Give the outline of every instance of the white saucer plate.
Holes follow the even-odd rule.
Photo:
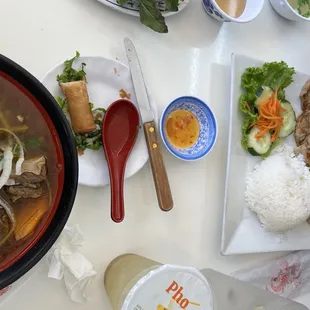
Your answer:
[[[107,109],[109,105],[120,98],[119,92],[121,88],[131,95],[130,101],[137,105],[136,99],[129,69],[126,65],[115,60],[99,57],[81,57],[73,64],[76,68],[80,67],[82,62],[86,63],[85,69],[87,76],[87,87],[89,96],[89,100],[93,103],[95,108],[101,107]],[[86,150],[83,155],[79,156],[79,184],[90,186],[104,186],[110,183],[108,167],[102,147],[99,151]],[[128,178],[138,172],[145,164],[149,157],[144,135],[143,129],[140,129],[137,140],[128,160],[125,173],[125,178]],[[57,65],[45,74],[41,81],[53,96],[63,96],[62,92],[55,77],[63,72],[64,67],[63,63]],[[154,118],[157,122],[158,116],[157,108],[154,102],[150,100],[154,115]]]

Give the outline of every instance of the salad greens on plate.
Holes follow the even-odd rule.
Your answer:
[[[239,100],[239,106],[244,118],[242,128],[242,138],[241,143],[244,149],[248,151],[251,155],[264,157],[268,156],[275,147],[280,144],[284,138],[293,133],[296,126],[296,118],[295,113],[290,102],[285,99],[285,88],[289,86],[293,81],[293,77],[295,73],[295,69],[289,67],[284,61],[279,62],[274,62],[266,63],[261,67],[255,67],[247,68],[241,78],[241,86],[244,91]]]
[[[140,5],[139,7],[140,19],[141,23],[145,25],[155,31],[161,33],[168,33],[168,28],[165,22],[165,19],[161,12],[158,8],[156,4],[157,0],[139,0]],[[165,2],[166,9],[170,11],[178,11],[179,0],[164,0]],[[116,0],[121,5],[125,5],[129,0]]]

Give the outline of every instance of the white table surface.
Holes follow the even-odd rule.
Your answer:
[[[93,0],[0,0],[0,52],[14,60],[39,78],[52,66],[70,56],[77,50],[83,55],[100,55],[125,61],[123,38],[129,35],[136,45],[147,82],[160,111],[173,99],[182,95],[192,95],[197,96],[209,103],[217,117],[219,129],[218,139],[213,152],[201,161],[189,163],[180,161],[164,150],[164,156],[175,204],[174,209],[168,213],[161,212],[158,207],[149,163],[137,174],[125,182],[126,219],[120,226],[110,221],[110,188],[89,188],[80,185],[69,224],[79,224],[85,236],[85,244],[82,251],[93,264],[98,274],[91,287],[88,302],[84,304],[75,304],[68,299],[63,283],[47,278],[44,266],[37,271],[23,287],[2,305],[1,310],[12,309],[52,310],[73,309],[109,310],[103,284],[103,274],[108,264],[116,255],[132,252],[150,257],[161,262],[194,265],[200,268],[207,267],[226,273],[250,266],[279,255],[280,253],[223,257],[220,253],[220,243],[228,129],[229,72],[230,54],[235,52],[267,60],[284,60],[301,71],[310,72],[310,47],[308,40],[310,33],[310,24],[288,22],[275,13],[267,0],[260,16],[250,24],[221,24],[206,15],[199,0],[193,0],[183,12],[167,19],[170,33],[166,35],[157,34],[142,26],[138,19],[116,12]],[[310,298],[304,297],[302,301],[310,307]]]

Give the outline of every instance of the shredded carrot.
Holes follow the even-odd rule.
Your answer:
[[[249,112],[251,110],[249,105],[246,101],[245,104],[245,106]]]
[[[286,111],[281,105],[280,100],[278,100],[278,89],[277,87],[272,97],[268,99],[259,106],[259,115],[257,120],[254,124],[260,131],[256,134],[256,139],[260,139],[268,132],[272,133],[271,140],[272,142],[277,139],[280,131],[283,124],[283,116],[281,116],[281,111]],[[250,125],[252,127],[253,124]]]
[[[250,128],[254,127],[255,126],[255,122],[254,122],[250,124],[249,127]]]

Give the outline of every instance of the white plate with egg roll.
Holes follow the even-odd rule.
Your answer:
[[[93,103],[95,108],[102,108],[107,109],[110,104],[124,96],[130,97],[130,101],[137,105],[136,99],[129,68],[122,63],[115,60],[99,57],[81,57],[74,62],[74,67],[79,68],[82,63],[86,63],[85,69],[87,81],[87,88],[90,102]],[[90,186],[104,186],[110,183],[108,168],[102,147],[97,151],[86,149],[83,155],[79,156],[79,184]],[[139,130],[139,135],[130,156],[126,167],[125,178],[128,178],[138,172],[145,164],[149,158],[143,130]],[[50,69],[41,80],[45,87],[50,91],[53,96],[63,97],[63,94],[56,79],[57,75],[63,72],[64,66],[63,62]],[[150,100],[154,116],[154,120],[158,120],[158,114],[156,105],[152,99]]]

